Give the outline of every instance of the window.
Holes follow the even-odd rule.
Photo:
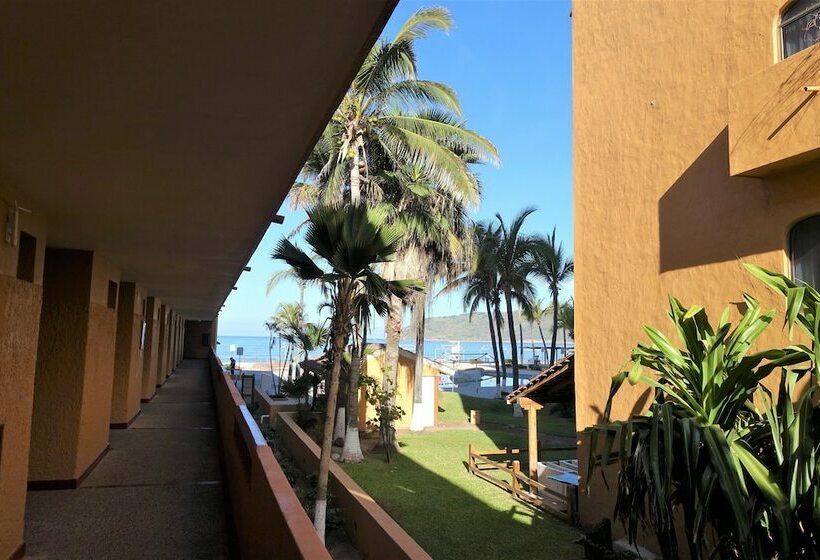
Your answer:
[[[802,281],[816,288],[820,288],[820,216],[814,216],[800,222],[793,227],[790,234],[790,252],[793,278],[797,281]]]
[[[108,283],[107,306],[112,309],[116,309],[117,303],[117,292],[118,286],[116,282],[110,281]]]
[[[16,275],[17,279],[32,282],[34,281],[34,275],[37,243],[36,238],[29,234],[21,231],[19,237],[18,252],[17,273]]]
[[[783,12],[780,25],[782,41],[782,56],[786,58],[815,44],[820,42],[820,0],[796,0]]]

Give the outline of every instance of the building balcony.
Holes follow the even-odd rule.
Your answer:
[[[820,119],[820,43],[773,65],[735,84],[729,91],[729,146],[731,175],[764,176],[804,164],[820,157],[820,131],[817,125]]]

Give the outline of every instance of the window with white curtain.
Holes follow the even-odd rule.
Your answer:
[[[786,58],[815,44],[820,42],[820,0],[797,0],[788,6],[782,15],[780,27],[782,40],[782,56]]]
[[[820,216],[815,216],[798,222],[792,229],[790,235],[790,252],[793,278],[797,281],[802,281],[820,290]]]

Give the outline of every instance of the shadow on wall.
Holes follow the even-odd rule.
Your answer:
[[[724,128],[700,155],[671,186],[659,200],[659,245],[661,273],[695,266],[728,261],[781,248],[784,242],[776,235],[771,235],[771,227],[750,227],[750,222],[765,219],[770,205],[768,189],[773,188],[760,179],[744,177],[730,177],[729,170],[728,128]]]

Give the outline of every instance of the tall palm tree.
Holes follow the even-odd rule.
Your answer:
[[[554,227],[551,235],[538,241],[535,256],[535,264],[536,274],[545,280],[552,298],[553,320],[553,329],[551,341],[551,348],[549,364],[552,365],[555,361],[557,342],[557,333],[559,317],[559,296],[562,283],[570,279],[574,271],[574,264],[572,258],[564,253],[562,244],[556,241],[556,232]]]
[[[496,148],[482,136],[464,127],[459,119],[461,108],[455,92],[444,83],[418,79],[415,48],[416,41],[425,38],[433,31],[450,31],[452,21],[448,10],[438,7],[420,9],[411,15],[391,41],[381,40],[371,49],[348,91],[302,170],[301,179],[296,185],[291,200],[303,205],[316,203],[374,201],[379,198],[379,185],[373,180],[374,174],[399,167],[418,168],[436,184],[458,193],[466,201],[477,202],[474,180],[467,164],[458,154],[458,150],[472,153],[478,161],[498,162]]]
[[[521,230],[527,217],[534,212],[535,208],[530,207],[523,210],[515,217],[508,227],[499,213],[495,215],[499,224],[500,234],[500,242],[496,258],[499,281],[499,291],[504,297],[508,321],[509,333],[512,348],[513,390],[519,387],[519,366],[516,351],[516,339],[513,308],[513,301],[517,301],[523,309],[528,309],[535,292],[534,287],[529,278],[534,272],[534,256],[537,249],[538,239],[533,236],[524,234]]]
[[[474,314],[483,303],[484,306],[491,340],[496,377],[497,396],[500,396],[502,384],[501,374],[503,370],[506,381],[506,369],[500,327],[496,320],[500,320],[495,304],[499,300],[498,291],[498,277],[495,259],[500,241],[498,229],[480,221],[472,226],[473,250],[470,268],[459,276],[445,284],[439,295],[460,289],[464,289],[462,302],[463,308],[468,311],[468,317],[471,321]]]
[[[397,210],[400,206],[395,202],[409,196],[424,196],[433,185],[463,205],[477,204],[481,196],[477,181],[470,164],[499,161],[497,150],[488,140],[467,128],[461,118],[461,108],[455,92],[443,83],[417,78],[415,43],[435,31],[448,31],[452,25],[449,12],[443,8],[424,8],[411,15],[392,40],[381,40],[373,47],[305,165],[291,195],[291,203],[299,207],[322,203],[356,203],[361,200],[374,204],[390,199]],[[395,381],[404,301],[394,297],[386,323],[385,382]],[[405,274],[407,254],[404,250],[400,258],[383,272],[388,277],[402,278]],[[423,177],[423,183],[415,183],[413,176]],[[409,175],[396,180],[395,173]]]
[[[327,289],[333,306],[331,322],[331,365],[317,485],[314,524],[320,537],[324,542],[327,502],[327,487],[331,448],[342,360],[354,310],[354,295],[363,290],[372,297],[385,300],[392,294],[402,295],[410,291],[424,288],[418,282],[386,280],[375,271],[375,266],[394,257],[402,232],[400,227],[387,224],[385,212],[358,204],[341,207],[320,206],[308,211],[308,221],[303,239],[326,268],[321,267],[313,259],[286,238],[281,239],[272,256],[287,263],[305,280],[321,282]]]
[[[416,169],[402,172],[403,184],[411,192],[395,202],[395,218],[405,229],[400,255],[406,265],[422,274],[428,285],[454,279],[464,268],[469,259],[472,248],[472,236],[465,205],[454,193],[438,188],[422,173]],[[411,301],[415,340],[415,352],[413,406],[411,420],[411,429],[422,430],[422,388],[424,364],[424,351],[426,312],[430,302],[430,292],[418,292]]]

